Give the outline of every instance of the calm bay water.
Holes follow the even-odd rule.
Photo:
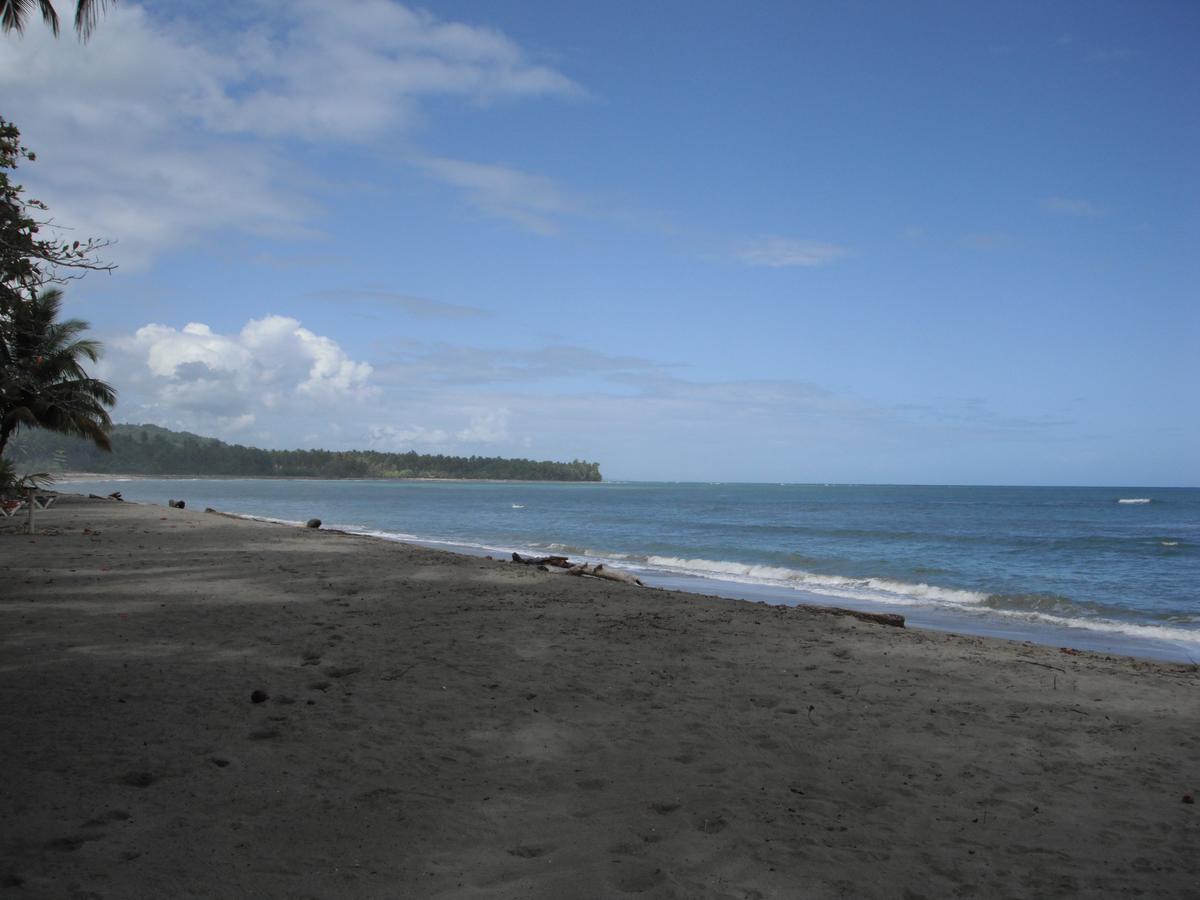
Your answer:
[[[1171,659],[1200,661],[1200,489],[871,486],[626,483],[587,484],[209,479],[114,479],[62,485],[66,490],[106,493],[118,488],[130,500],[164,504],[180,496],[191,506],[299,522],[317,515],[329,526],[481,553],[550,552],[612,563],[637,572],[651,584],[775,602],[828,604],[901,612],[915,625]]]

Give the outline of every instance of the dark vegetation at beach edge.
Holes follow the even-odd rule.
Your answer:
[[[356,478],[440,478],[583,482],[602,481],[598,463],[582,461],[561,462],[474,456],[460,457],[437,454],[391,453],[373,451],[271,450],[244,446],[152,425],[118,424],[108,434],[113,451],[108,454],[86,440],[40,430],[21,432],[12,442],[11,455],[28,468],[54,473],[70,471],[133,475]]]

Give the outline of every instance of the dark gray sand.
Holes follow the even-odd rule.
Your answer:
[[[1183,800],[1200,794],[1200,674],[1196,667],[1130,660],[999,641],[889,628],[841,617],[540,573],[530,568],[352,536],[231,519],[201,512],[68,498],[40,517],[41,535],[0,534],[0,893],[7,897],[695,897],[1200,896],[1200,806]]]

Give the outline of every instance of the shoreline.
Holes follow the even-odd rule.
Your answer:
[[[715,572],[675,570],[645,564],[623,554],[605,556],[591,551],[559,551],[561,545],[497,541],[478,543],[391,531],[359,524],[343,524],[326,519],[326,525],[369,536],[475,556],[499,554],[506,558],[513,550],[527,556],[563,552],[589,562],[630,569],[650,585],[666,589],[792,606],[838,606],[863,611],[904,615],[911,627],[989,638],[994,637],[1113,654],[1184,663],[1200,663],[1200,632],[1164,622],[1139,622],[1132,618],[1070,618],[1029,610],[1013,610],[997,607],[932,603],[906,599],[876,599],[854,596],[855,592],[827,591],[804,586],[728,576]],[[163,479],[157,476],[121,476],[133,481],[233,481],[238,479],[197,477]],[[265,521],[300,522],[254,512],[236,512],[232,514]],[[399,479],[394,481],[438,482],[443,479]],[[522,484],[566,484],[558,482],[518,482]],[[929,586],[915,583],[910,586],[922,591]],[[283,481],[315,479],[246,479]],[[472,479],[454,480],[454,483],[472,483]],[[102,480],[115,484],[111,475]],[[341,479],[358,483],[363,479]]]
[[[871,624],[819,612],[551,575],[517,565],[358,536],[145,505],[65,497],[42,518],[43,535],[0,534],[6,590],[0,597],[0,761],[7,775],[1,786],[0,883],[33,896],[92,894],[127,897],[256,895],[498,897],[643,895],[649,897],[980,895],[1078,894],[1193,896],[1200,882],[1198,807],[1181,799],[1200,792],[1195,723],[1200,716],[1200,668]]]

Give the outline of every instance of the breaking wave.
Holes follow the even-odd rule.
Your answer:
[[[651,574],[683,575],[721,581],[777,588],[844,601],[947,610],[979,616],[989,615],[1058,627],[1082,629],[1155,641],[1165,641],[1200,649],[1200,617],[1185,617],[1172,624],[1143,623],[1123,618],[1130,610],[1048,594],[1011,594],[991,593],[876,577],[855,578],[780,567],[733,562],[661,556],[628,557],[625,564],[638,559],[637,568]]]

